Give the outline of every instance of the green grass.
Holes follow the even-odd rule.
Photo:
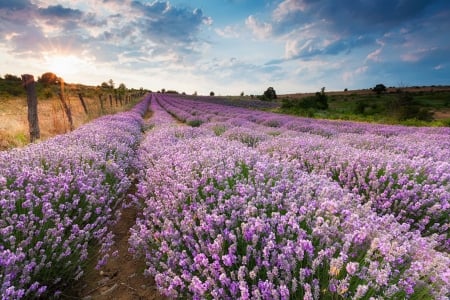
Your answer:
[[[401,92],[386,93],[378,95],[374,93],[363,94],[347,93],[328,95],[328,109],[324,110],[315,109],[311,107],[302,109],[301,105],[290,107],[283,106],[283,100],[280,100],[280,106],[272,110],[274,112],[314,118],[347,120],[391,124],[399,124],[409,126],[450,126],[450,118],[435,119],[433,112],[450,112],[450,91],[420,91],[416,92],[412,91],[407,93]],[[288,98],[291,103],[301,102],[304,98]]]

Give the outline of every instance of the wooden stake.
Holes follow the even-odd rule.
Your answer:
[[[34,78],[33,75],[26,74],[21,75],[23,84],[26,90],[27,94],[28,116],[29,127],[30,137],[30,141],[33,142],[40,138],[40,132],[38,119],[37,102],[37,98]]]
[[[88,112],[85,102],[81,93],[78,93],[79,98],[83,107],[84,111],[86,114],[87,116]]]
[[[58,93],[66,114],[69,122],[70,131],[73,131],[74,129],[73,121],[70,107],[65,100],[64,87],[64,81],[61,77],[60,79],[60,92]]]
[[[101,109],[102,114],[104,110],[103,98],[102,100],[102,94],[99,94],[99,98]]]

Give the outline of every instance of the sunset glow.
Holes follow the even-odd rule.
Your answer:
[[[84,62],[78,58],[74,56],[70,55],[71,56],[55,56],[46,58],[46,63],[48,67],[48,70],[65,79],[79,72],[80,71],[80,67]]]

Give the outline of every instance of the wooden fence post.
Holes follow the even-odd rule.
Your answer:
[[[33,75],[26,74],[21,75],[23,84],[26,90],[27,94],[28,116],[29,127],[30,137],[30,141],[33,142],[40,138],[40,132],[38,119],[37,102],[37,97],[34,78]]]
[[[112,109],[113,105],[112,96],[113,95],[109,94],[110,106]]]
[[[84,111],[86,114],[87,116],[88,112],[85,102],[81,93],[78,93],[79,98],[83,107]]]
[[[69,106],[66,102],[65,100],[64,89],[64,81],[61,77],[60,79],[60,92],[58,93],[66,114],[69,122],[70,131],[73,131],[74,129],[73,121],[70,107]]]
[[[101,110],[102,114],[104,110],[104,106],[102,98],[102,94],[99,94],[99,98]]]

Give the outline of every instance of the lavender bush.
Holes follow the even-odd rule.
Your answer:
[[[222,129],[220,134],[232,140],[238,140],[251,147],[261,144],[258,149],[281,159],[298,160],[303,170],[325,175],[338,182],[341,186],[361,195],[363,202],[371,203],[373,210],[380,214],[394,214],[399,222],[407,222],[414,230],[418,230],[425,236],[434,236],[439,243],[439,248],[448,252],[450,248],[449,218],[450,208],[450,150],[450,131],[445,128],[416,128],[358,123],[315,120],[276,115],[265,112],[258,112],[206,103],[189,101],[179,98],[165,97],[160,100],[168,107],[175,107],[174,114],[178,111],[189,112],[193,109],[204,112],[213,111],[216,116],[223,116],[219,123]],[[215,122],[211,122],[204,128],[216,128]]]
[[[105,254],[112,242],[112,235],[107,230],[107,226],[114,221],[114,208],[124,196],[131,184],[127,174],[141,138],[142,117],[151,99],[147,97],[130,112],[100,118],[68,134],[56,137],[45,142],[31,145],[25,148],[0,153],[0,293],[3,299],[33,298],[53,295],[57,296],[64,284],[80,277],[83,273],[83,263],[87,258],[90,243],[96,241],[100,244],[101,264],[108,258]]]
[[[353,193],[324,175],[304,172],[302,162],[284,155],[268,156],[263,149],[246,147],[241,143],[225,137],[231,125],[220,127],[221,135],[216,132],[217,125],[210,125],[199,128],[177,127],[157,105],[153,112],[166,116],[163,121],[151,131],[141,145],[139,155],[143,168],[138,190],[144,206],[143,214],[132,231],[130,242],[132,251],[145,257],[147,262],[146,272],[154,276],[161,292],[170,297],[201,299],[291,299],[352,298],[356,299],[383,298],[420,298],[447,299],[450,261],[448,254],[434,250],[437,242],[412,230],[410,225],[398,223],[392,214],[377,214],[369,203],[365,204],[358,193]],[[268,140],[278,140],[277,135],[268,135]]]

